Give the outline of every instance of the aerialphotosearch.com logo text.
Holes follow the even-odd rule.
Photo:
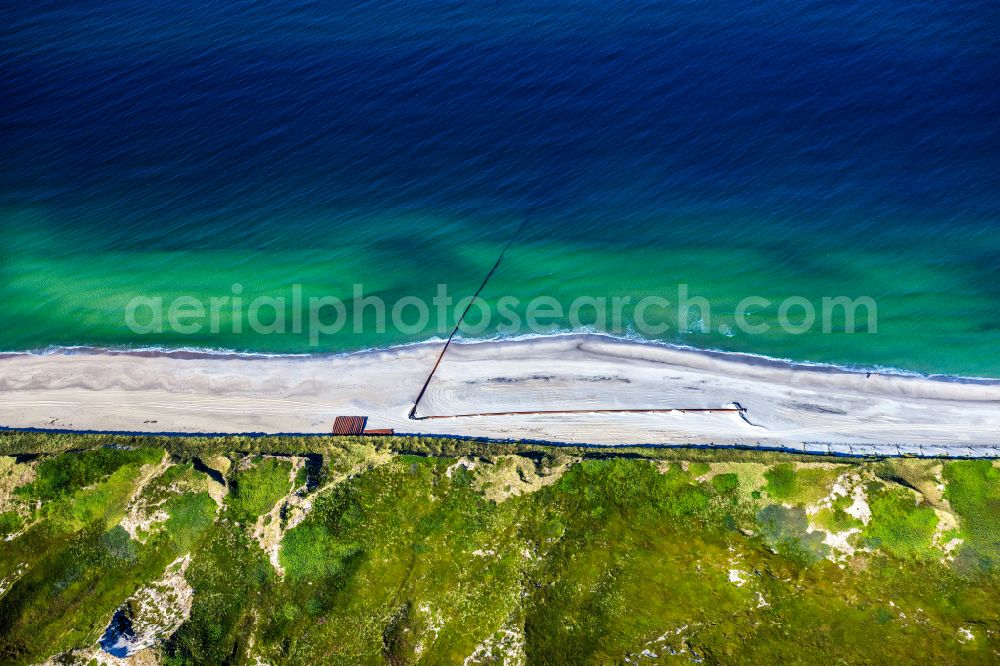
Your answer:
[[[763,334],[778,328],[788,334],[797,335],[816,330],[826,333],[877,332],[877,303],[870,297],[822,297],[818,303],[799,295],[776,301],[760,296],[746,296],[732,310],[716,318],[726,320],[712,329],[713,313],[709,300],[701,296],[691,295],[687,284],[677,284],[675,297],[579,296],[568,304],[545,294],[526,300],[505,294],[490,303],[478,297],[452,298],[446,284],[439,284],[432,299],[406,295],[390,302],[376,294],[365,294],[363,284],[353,284],[349,300],[332,295],[306,296],[302,284],[292,285],[287,295],[262,294],[249,299],[242,284],[233,283],[229,294],[205,299],[185,294],[166,300],[160,296],[136,296],[125,305],[124,321],[132,332],[142,335],[170,333],[185,335],[225,334],[307,335],[310,346],[319,346],[322,338],[349,331],[357,334],[384,333],[388,327],[405,334],[449,335],[457,324],[463,335],[474,336],[551,333],[557,330],[597,330],[611,334],[634,332],[644,336],[660,336],[672,330],[680,333]]]

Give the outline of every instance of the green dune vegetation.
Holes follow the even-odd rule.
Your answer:
[[[121,663],[100,647],[99,640],[139,664],[498,664],[785,663],[997,663],[1000,646],[1000,472],[993,461],[914,459],[852,460],[734,450],[557,448],[414,438],[179,438],[54,435],[8,432],[0,436],[0,663]]]

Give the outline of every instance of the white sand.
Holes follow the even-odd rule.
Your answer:
[[[932,453],[991,455],[1000,443],[1000,382],[964,382],[847,372],[619,341],[596,336],[562,336],[524,341],[452,345],[420,405],[418,416],[526,410],[725,407],[736,401],[746,408],[746,421],[737,413],[591,414],[504,416],[411,420],[406,416],[440,349],[439,343],[342,356],[254,358],[200,355],[193,357],[88,353],[0,356],[0,426],[162,432],[208,432],[325,433],[336,415],[368,415],[370,428],[395,428],[398,433],[419,433],[601,444],[739,444],[841,451],[917,452],[921,445]]]

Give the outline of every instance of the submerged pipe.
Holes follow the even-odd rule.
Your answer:
[[[502,250],[493,266],[487,274],[458,320],[455,326],[442,348],[433,367],[427,377],[408,415],[410,420],[419,420],[416,416],[416,410],[444,356],[448,348],[473,304],[498,268],[505,254],[514,241],[519,236],[529,216],[525,216]]]
[[[738,412],[746,421],[745,408],[738,403],[732,403],[735,407],[721,408],[658,408],[636,409],[595,409],[519,411],[476,413],[465,414],[417,416],[416,411],[448,349],[470,309],[500,265],[507,251],[520,234],[531,213],[522,219],[518,227],[508,241],[464,310],[442,348],[433,366],[421,388],[408,414],[410,420],[446,419],[450,418],[525,415],[599,413],[600,414],[615,413],[658,413],[681,412]]]

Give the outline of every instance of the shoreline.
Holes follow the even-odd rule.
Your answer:
[[[933,381],[987,385],[1000,385],[1000,378],[922,372],[886,366],[856,366],[816,361],[798,360],[747,352],[702,348],[670,342],[592,332],[559,331],[549,334],[528,334],[502,338],[454,338],[452,345],[469,345],[502,344],[549,340],[562,338],[577,339],[583,338],[598,341],[672,350],[737,361],[749,365],[850,374],[867,374],[918,378]],[[57,346],[26,350],[0,351],[0,360],[10,357],[32,356],[83,355],[128,356],[147,358],[259,360],[263,359],[311,359],[326,360],[358,355],[375,354],[422,347],[444,345],[446,338],[433,337],[422,341],[344,351],[304,352],[264,352],[219,348],[179,347],[141,347]]]
[[[138,433],[327,434],[336,415],[366,414],[371,428],[394,428],[401,434],[544,442],[552,444],[734,446],[837,453],[829,447],[886,447],[903,455],[916,446],[970,451],[1000,446],[1000,380],[879,374],[737,354],[640,343],[588,333],[453,344],[430,385],[417,415],[453,417],[412,421],[406,417],[442,343],[419,343],[378,350],[322,355],[265,356],[79,348],[67,353],[0,353],[0,427]],[[682,413],[681,409],[724,409],[736,403],[747,409],[744,413]],[[573,410],[581,413],[498,415],[494,412]],[[607,410],[660,409],[668,413],[599,413]],[[486,416],[456,417],[471,412],[492,414]]]

